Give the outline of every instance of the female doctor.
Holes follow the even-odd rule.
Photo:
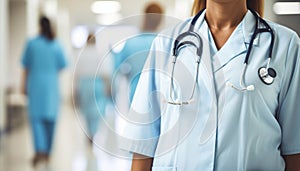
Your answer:
[[[159,171],[214,170],[252,170],[293,171],[300,170],[300,104],[300,40],[296,33],[287,28],[271,22],[259,19],[256,13],[248,9],[253,9],[261,15],[263,0],[195,0],[193,12],[199,14],[196,23],[192,21],[194,17],[180,24],[172,30],[171,39],[166,36],[159,36],[155,39],[148,59],[146,63],[135,93],[128,118],[131,122],[127,124],[123,135],[128,139],[120,147],[133,153],[132,170],[137,171],[155,170]],[[189,39],[180,46],[181,38],[174,53],[174,39],[189,29],[191,22],[195,30],[203,39],[203,53],[199,55],[201,60],[199,66],[195,61],[199,59],[193,50],[195,42],[186,43]],[[178,70],[196,75],[195,88],[182,88],[182,93],[176,85]],[[187,90],[192,94],[191,98],[183,98]],[[172,54],[177,57],[177,63],[171,56],[163,54]],[[183,84],[194,84],[193,79]],[[175,61],[177,66],[172,69]],[[190,38],[196,34],[189,34]],[[249,59],[245,61],[249,54]],[[175,69],[175,74],[171,71]]]

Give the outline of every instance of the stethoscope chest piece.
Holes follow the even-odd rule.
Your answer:
[[[276,71],[272,68],[268,68],[268,69],[265,67],[261,67],[260,69],[259,67],[258,73],[259,77],[263,83],[268,84],[266,85],[271,85],[274,81],[274,80],[277,75]]]

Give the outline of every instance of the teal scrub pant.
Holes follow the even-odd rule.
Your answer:
[[[53,141],[55,129],[56,121],[50,121],[40,118],[31,118],[31,126],[33,134],[34,146],[35,152],[38,153],[44,153],[48,154],[51,152]]]

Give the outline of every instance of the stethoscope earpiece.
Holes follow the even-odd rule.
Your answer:
[[[249,91],[254,91],[255,89],[254,85],[250,85],[245,88]]]
[[[263,83],[267,84],[268,85],[272,84],[274,81],[274,79],[277,75],[276,71],[272,68],[268,68],[268,69],[264,67],[260,67],[262,68],[259,68],[258,73],[259,77]]]
[[[226,82],[226,86],[229,87],[230,87],[236,90],[241,92],[248,91],[254,91],[255,90],[255,86],[254,85],[250,85],[245,87],[245,86],[240,88],[235,86],[230,82]]]

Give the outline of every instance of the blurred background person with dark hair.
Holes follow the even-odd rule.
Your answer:
[[[63,69],[66,65],[66,60],[61,46],[57,41],[51,27],[51,24],[48,18],[43,16],[40,20],[39,24],[40,28],[40,34],[27,42],[24,52],[23,51],[22,63],[24,70],[22,92],[28,95],[28,106],[29,118],[33,135],[35,154],[32,163],[34,167],[41,162],[48,162],[53,141],[57,117],[59,110],[60,99],[59,86],[59,71]]]
[[[114,55],[114,67],[116,71],[120,70],[121,73],[126,75],[129,85],[129,100],[131,104],[137,84],[139,80],[140,74],[142,70],[150,49],[153,41],[157,35],[156,31],[157,32],[163,18],[162,15],[164,11],[160,4],[154,2],[150,2],[152,3],[147,4],[144,10],[144,19],[141,32],[135,36],[126,40],[125,44],[122,50],[118,53]]]

